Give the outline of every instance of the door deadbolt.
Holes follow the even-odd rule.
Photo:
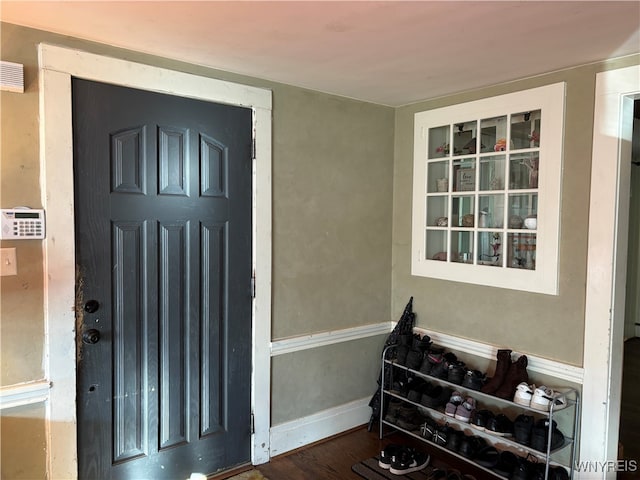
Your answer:
[[[85,312],[90,313],[94,313],[99,309],[100,305],[98,301],[96,300],[89,300],[85,303],[84,308]]]
[[[99,342],[100,338],[100,333],[98,330],[94,329],[90,329],[84,332],[83,331],[82,339],[83,343],[88,344],[96,344]]]

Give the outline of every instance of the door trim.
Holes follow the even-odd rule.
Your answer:
[[[44,269],[45,375],[52,385],[47,406],[48,478],[77,478],[77,449],[75,327],[75,269],[71,76],[75,77],[208,101],[253,108],[254,112],[254,126],[256,141],[256,158],[253,164],[252,225],[253,232],[252,265],[256,275],[256,294],[252,307],[252,371],[251,402],[254,418],[251,451],[252,464],[260,464],[269,461],[270,398],[271,280],[272,251],[271,134],[272,95],[269,90],[189,74],[47,44],[39,44],[40,155],[42,203],[47,212],[47,236],[43,244]]]
[[[585,374],[582,399],[582,428],[588,427],[588,435],[581,435],[579,459],[584,462],[617,461],[622,365],[622,347],[624,323],[624,307],[628,217],[629,211],[629,183],[630,163],[620,161],[630,157],[632,129],[633,100],[640,97],[640,65],[598,73],[596,82],[589,219],[584,350],[583,366]],[[601,473],[600,478],[615,478],[615,471]]]

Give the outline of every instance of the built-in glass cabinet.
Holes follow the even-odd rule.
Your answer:
[[[413,224],[412,247],[412,274],[510,288],[557,294],[557,270],[564,99],[563,83],[415,114]]]

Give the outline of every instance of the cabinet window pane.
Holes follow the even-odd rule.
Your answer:
[[[438,158],[450,156],[450,128],[447,124],[446,126],[437,127],[429,129],[429,145],[428,158]]]
[[[531,270],[535,270],[536,266],[536,235],[532,234],[516,233],[508,233],[508,242],[509,246],[507,267],[511,268]]]
[[[540,146],[540,128],[541,110],[534,110],[536,111],[516,113],[511,116],[511,148],[516,150],[530,148],[535,148]]]
[[[481,120],[481,144],[480,152],[483,153],[505,150],[502,147],[506,146],[507,130],[507,115]]]
[[[505,155],[499,155],[495,156],[488,156],[480,158],[480,180],[479,189],[484,191],[489,190],[500,190],[504,189],[504,184],[506,159]]]

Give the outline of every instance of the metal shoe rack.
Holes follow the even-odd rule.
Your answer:
[[[570,387],[561,391],[566,395],[567,406],[555,412],[552,404],[548,413],[541,411],[458,385],[404,366],[386,357],[397,345],[391,345],[384,349],[382,356],[380,391],[381,405],[379,422],[381,439],[383,438],[385,426],[418,439],[453,456],[472,464],[497,478],[507,478],[490,469],[482,466],[470,459],[421,436],[418,432],[410,431],[384,419],[385,406],[391,397],[416,407],[423,416],[430,415],[436,422],[445,424],[464,433],[482,437],[499,451],[508,450],[521,457],[531,456],[545,464],[545,480],[549,478],[549,466],[560,466],[566,469],[570,479],[574,479],[574,468],[577,445],[580,402],[578,391]],[[563,432],[565,442],[558,448],[551,451],[552,428],[548,428],[547,451],[543,452],[521,444],[510,438],[495,435],[473,428],[469,424],[446,415],[443,409],[434,409],[412,401],[392,391],[394,368],[404,370],[414,376],[445,387],[449,387],[488,405],[499,405],[499,409],[517,410],[537,418],[548,418],[551,426],[554,418],[559,419],[564,415],[573,415],[564,421],[570,422],[573,430],[570,436]],[[554,461],[555,456],[569,447],[569,461]],[[387,369],[391,369],[388,376],[390,384],[385,382]]]

